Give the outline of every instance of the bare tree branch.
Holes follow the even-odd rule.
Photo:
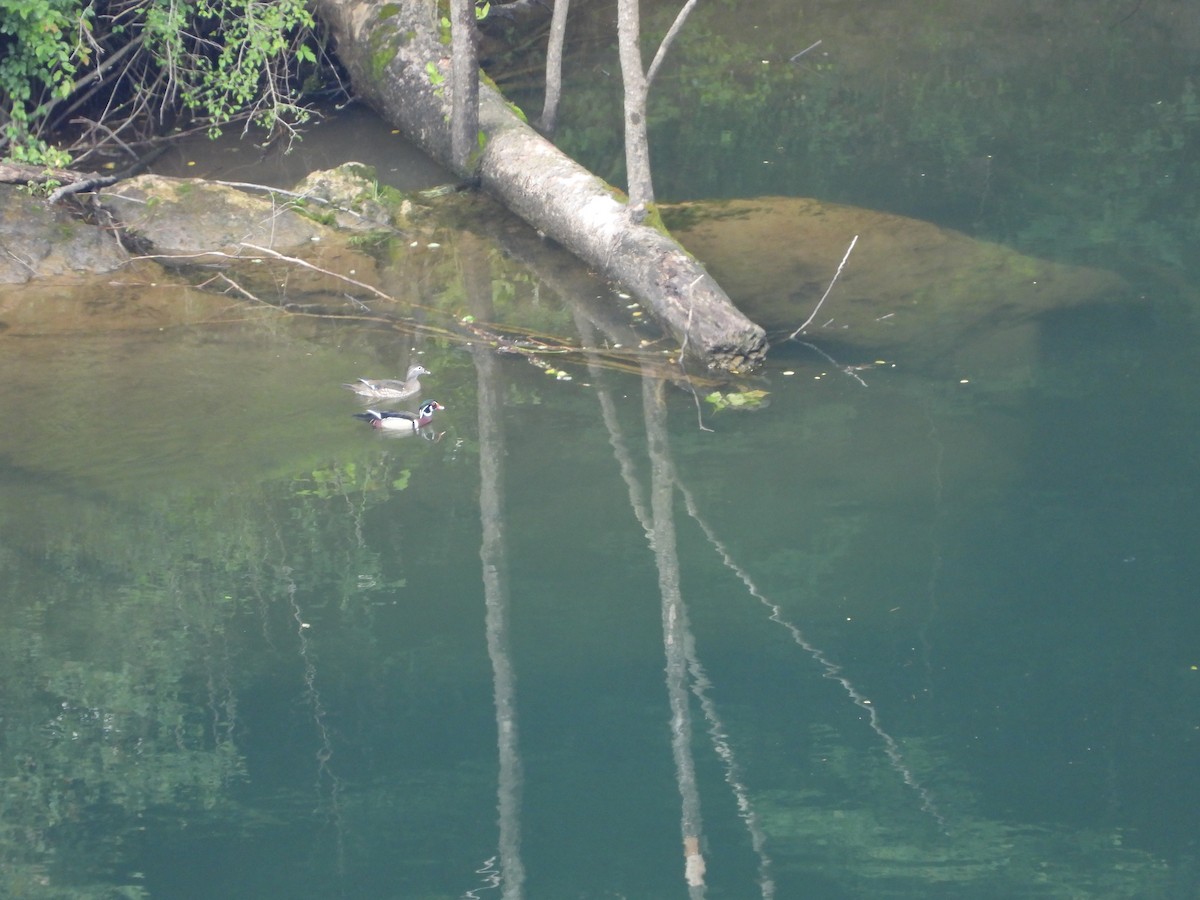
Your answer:
[[[665,57],[668,50],[691,12],[699,0],[687,0],[664,37],[647,71],[646,78],[647,85],[652,83]]]

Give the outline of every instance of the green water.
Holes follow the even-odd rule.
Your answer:
[[[897,347],[818,335],[809,347],[777,341],[766,373],[746,386],[770,391],[764,410],[716,412],[686,389],[569,359],[559,381],[521,360],[450,342],[272,316],[140,333],[8,339],[0,349],[0,642],[0,893],[29,898],[513,898],[1194,897],[1200,881],[1200,613],[1198,607],[1195,269],[1139,251],[1112,255],[1128,290],[1021,320],[963,318]],[[417,359],[433,372],[423,392],[446,406],[428,437],[383,438],[350,417],[360,406],[341,381],[400,372]],[[1105,257],[1087,238],[1093,201],[1115,208],[1143,173],[1130,161],[1087,176],[1114,191],[1085,203],[1043,255],[1078,263]],[[1177,225],[1183,197],[1131,213],[1115,235],[1124,248],[1185,247],[1190,233]],[[566,330],[578,319],[551,289],[506,273],[494,299]],[[1071,208],[1070,192],[1017,166],[999,175],[1039,185],[1037,196],[1006,198],[1003,222],[1051,223],[1050,207]],[[902,183],[885,193],[829,166],[827,197],[917,215]],[[1069,157],[1079,149],[1018,134],[1018,157]],[[1195,124],[1180,127],[1175,173],[1195,178]],[[1032,250],[995,220],[977,222],[980,234]],[[705,870],[686,882],[685,845],[703,857]],[[793,173],[754,192],[800,193]],[[980,120],[937,106],[947,121],[984,131]],[[750,154],[711,162],[735,179]],[[1161,83],[1185,77],[1164,58]],[[693,148],[665,183],[702,156]],[[691,194],[720,193],[697,176]],[[878,174],[883,151],[863,163]]]

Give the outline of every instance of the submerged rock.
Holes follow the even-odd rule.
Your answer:
[[[770,197],[757,199],[677,204],[663,211],[678,240],[703,263],[744,311],[771,332],[789,334],[809,317],[830,284],[853,238],[859,238],[835,285],[802,339],[880,350],[904,350],[907,356],[933,354],[952,357],[959,351],[1007,356],[1010,363],[1019,346],[1000,337],[1035,327],[1037,317],[1052,310],[1128,295],[1126,282],[1111,272],[1040,259],[925,222],[876,211],[796,198]]]

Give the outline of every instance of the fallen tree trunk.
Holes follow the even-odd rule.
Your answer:
[[[666,233],[639,222],[646,210],[632,211],[619,197],[619,192],[560,152],[526,123],[490,84],[479,85],[480,126],[485,142],[467,170],[453,165],[450,128],[451,69],[447,46],[440,41],[433,5],[421,0],[315,0],[314,7],[334,36],[339,59],[349,71],[356,93],[436,160],[462,176],[479,178],[483,188],[532,226],[632,292],[668,328],[683,347],[713,367],[736,371],[757,367],[766,353],[765,332],[741,313],[705,269]]]

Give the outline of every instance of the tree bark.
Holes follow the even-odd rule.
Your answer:
[[[472,154],[477,147],[479,71],[475,38],[476,24],[474,0],[450,0],[452,77],[451,156],[456,171],[469,168]]]
[[[569,7],[569,0],[554,0],[554,4],[548,40],[543,111],[537,123],[538,130],[549,137],[556,132],[558,108],[561,92],[561,76],[563,51]]]
[[[686,349],[713,367],[736,371],[757,367],[767,352],[764,331],[744,316],[696,260],[664,232],[636,223],[612,187],[570,159],[532,129],[489,84],[480,84],[479,121],[486,142],[469,167],[455,166],[451,150],[449,93],[453,90],[448,51],[440,42],[432,5],[422,0],[314,0],[314,9],[328,25],[358,95],[435,159],[465,177],[478,177],[483,188],[535,228],[635,294]]]
[[[617,21],[619,52],[623,86],[624,136],[628,190],[631,205],[640,210],[655,201],[651,173],[646,115],[648,86],[640,48],[640,5],[638,0],[617,0]]]

